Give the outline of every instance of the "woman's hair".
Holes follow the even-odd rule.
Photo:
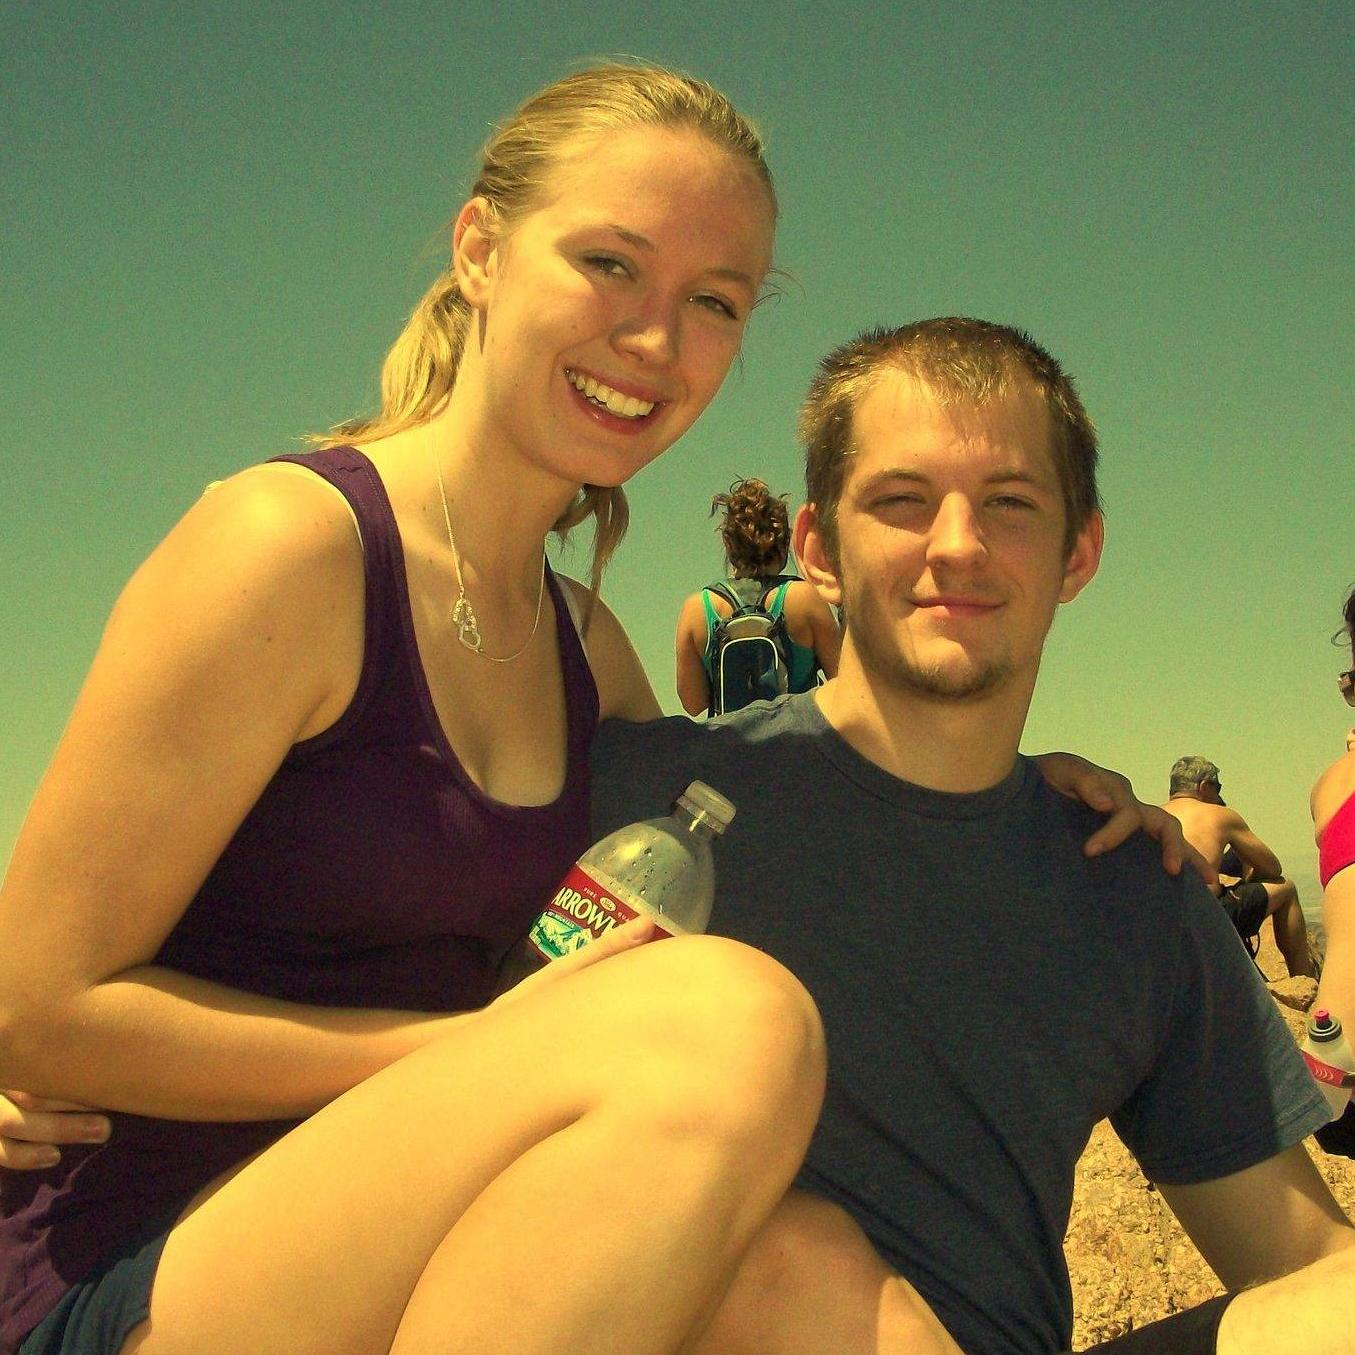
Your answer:
[[[1352,588],[1345,601],[1343,612],[1344,625],[1343,629],[1345,637],[1350,643],[1353,661],[1355,661],[1355,587]]]
[[[759,479],[750,478],[734,482],[727,493],[714,496],[711,505],[711,515],[723,509],[724,519],[720,530],[728,562],[735,577],[766,577],[782,572],[789,554],[790,532],[785,496],[773,495],[766,483]]]
[[[483,197],[489,205],[480,225],[505,235],[536,206],[563,149],[577,138],[633,127],[691,129],[751,165],[767,189],[774,218],[776,209],[775,192],[760,136],[723,95],[703,81],[655,66],[604,64],[566,76],[535,94],[494,130],[483,148],[481,167],[469,195]],[[450,260],[415,308],[382,365],[380,413],[340,424],[327,436],[315,439],[319,446],[386,436],[426,421],[452,391],[470,322],[470,308],[460,294]],[[589,587],[595,597],[604,567],[626,530],[629,510],[621,487],[586,486],[552,528],[561,537],[591,516],[597,520]]]

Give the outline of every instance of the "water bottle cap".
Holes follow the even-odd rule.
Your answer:
[[[1309,1027],[1309,1034],[1312,1039],[1322,1042],[1338,1039],[1342,1033],[1342,1024],[1325,1009],[1317,1009],[1313,1014]]]
[[[734,804],[701,780],[691,782],[675,803],[690,814],[696,823],[706,823],[717,833],[722,833],[735,816],[736,810]]]

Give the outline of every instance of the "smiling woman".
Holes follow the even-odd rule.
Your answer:
[[[775,202],[757,134],[713,88],[664,70],[611,66],[580,72],[538,93],[496,131],[453,230],[450,259],[385,361],[381,411],[319,440],[320,450],[248,470],[203,496],[144,564],[119,600],[87,682],[20,837],[0,900],[0,1061],[5,1083],[112,1109],[108,1142],[67,1147],[55,1167],[5,1179],[0,1234],[0,1347],[29,1354],[194,1351],[671,1351],[700,1323],[798,1168],[822,1095],[823,1047],[814,1007],[792,976],[757,951],[704,936],[639,947],[648,931],[626,928],[487,1005],[499,960],[588,838],[587,751],[598,717],[657,715],[653,692],[595,585],[626,521],[620,484],[689,428],[722,384],[770,261]],[[544,536],[598,517],[591,589],[555,577],[544,563]],[[558,1032],[587,1025],[626,1033],[583,1057],[545,1058]],[[578,1253],[614,1286],[573,1285],[560,1259]],[[120,832],[101,831],[116,804]]]

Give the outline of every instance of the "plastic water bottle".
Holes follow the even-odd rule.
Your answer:
[[[734,819],[735,805],[701,781],[693,781],[674,803],[670,816],[628,824],[599,841],[577,860],[527,934],[504,959],[496,991],[501,993],[553,959],[570,953],[643,913],[656,919],[655,939],[705,931],[714,902],[714,875],[711,842]]]
[[[1305,1040],[1301,1051],[1310,1071],[1327,1100],[1333,1121],[1343,1114],[1355,1086],[1355,1054],[1343,1033],[1341,1022],[1324,1009],[1318,1009],[1309,1021]]]

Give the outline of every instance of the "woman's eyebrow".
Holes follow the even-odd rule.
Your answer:
[[[625,242],[636,248],[650,252],[655,250],[654,243],[647,238],[613,222],[608,228]],[[741,270],[718,266],[703,270],[706,274],[740,283],[750,288],[755,285],[751,276]]]

